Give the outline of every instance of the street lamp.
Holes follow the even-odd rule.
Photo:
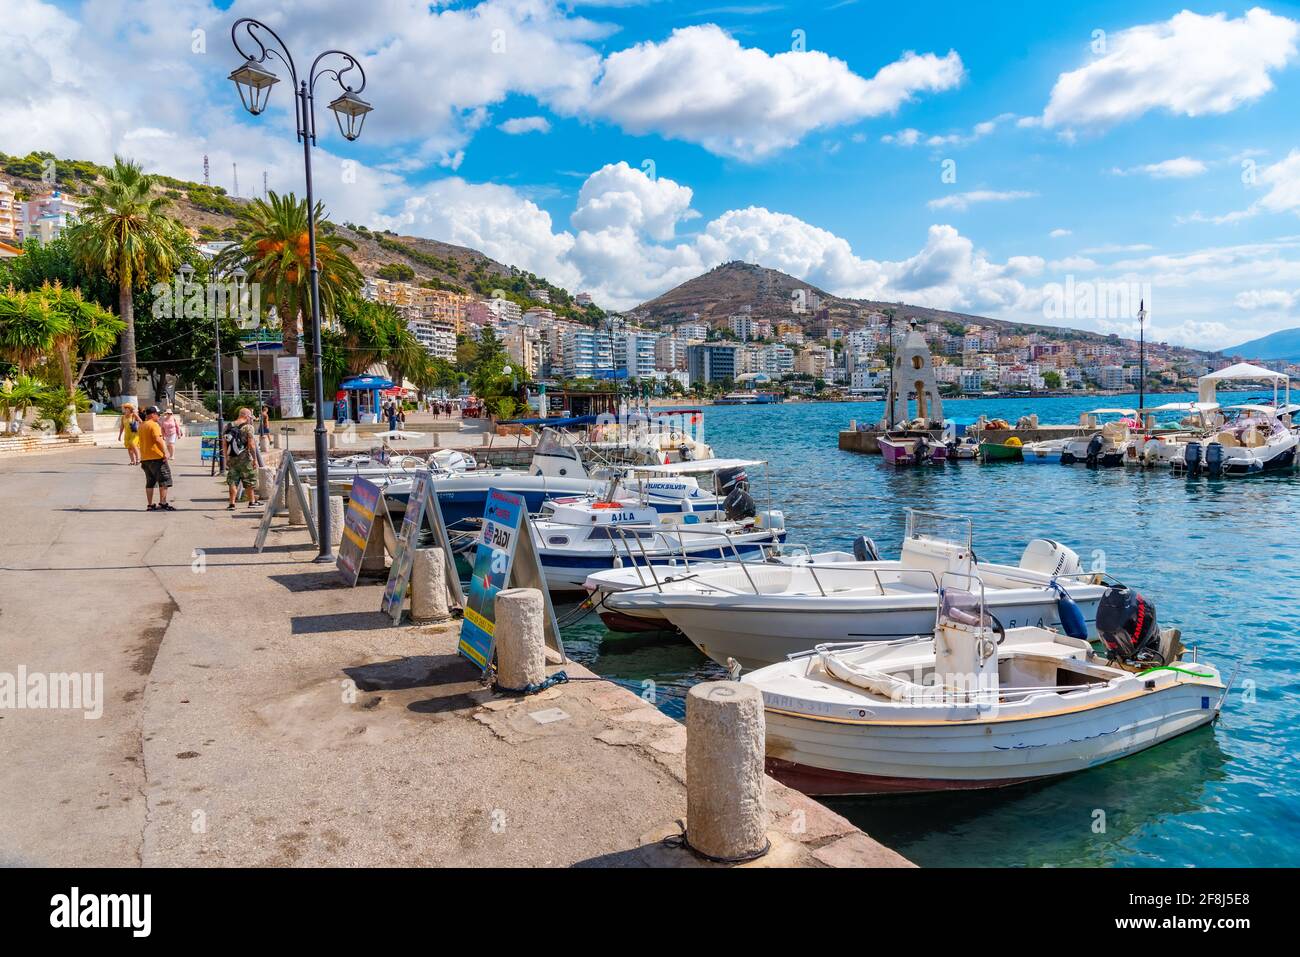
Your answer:
[[[300,80],[292,57],[284,41],[268,26],[253,18],[240,18],[232,27],[232,43],[245,61],[228,75],[237,86],[242,104],[253,116],[262,113],[268,105],[270,90],[280,80],[267,64],[270,57],[277,58],[287,67],[295,90],[295,118],[297,138],[303,143],[310,261],[310,300],[312,327],[315,414],[316,513],[319,552],[316,562],[334,562],[328,503],[329,491],[328,440],[323,418],[324,400],[318,260],[316,250],[315,211],[310,147],[316,144],[314,93],[318,78],[329,75],[343,92],[328,105],[336,118],[341,134],[349,141],[356,140],[372,107],[359,96],[367,84],[364,70],[353,55],[332,48],[315,57],[305,78]],[[343,62],[334,68],[320,65],[329,57],[339,57]],[[354,71],[359,82],[355,88],[343,78]],[[274,43],[269,47],[264,40],[263,33]],[[240,30],[248,47],[241,46]]]

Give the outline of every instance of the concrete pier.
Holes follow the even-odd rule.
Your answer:
[[[316,551],[305,528],[273,525],[263,554],[251,550],[259,516],[252,510],[225,511],[224,486],[190,444],[173,463],[175,514],[147,514],[140,470],[124,468],[121,448],[89,448],[46,455],[36,469],[30,454],[0,461],[0,548],[5,567],[4,629],[6,658],[34,672],[102,675],[101,715],[88,721],[79,710],[6,710],[0,723],[5,772],[0,778],[0,864],[46,866],[711,866],[670,841],[687,815],[687,729],[631,690],[602,680],[574,661],[562,664],[571,681],[527,698],[494,693],[456,649],[460,626],[391,627],[378,611],[383,584],[371,581],[345,589],[332,567],[313,564]],[[908,866],[906,861],[815,801],[763,778],[771,853],[747,866]],[[49,595],[61,595],[58,628],[50,628]]]
[[[1086,435],[1096,430],[1078,426],[1056,425],[1041,425],[1036,428],[986,429],[981,432],[967,431],[982,440],[1003,443],[1010,437],[1018,437],[1024,445],[1032,442]],[[838,433],[838,446],[841,450],[873,454],[880,454],[879,437],[884,434],[883,430],[844,429]],[[942,430],[927,430],[936,441],[942,437]]]

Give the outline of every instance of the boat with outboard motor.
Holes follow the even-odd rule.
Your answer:
[[[1266,471],[1293,469],[1297,462],[1297,435],[1279,416],[1279,407],[1249,404],[1225,407],[1224,412],[1235,413],[1218,432],[1201,440],[1187,441],[1183,458],[1177,467],[1191,476],[1246,475]]]
[[[1027,443],[1022,446],[1022,460],[1027,463],[1036,464],[1048,463],[1059,464],[1066,445],[1070,442],[1070,438],[1058,438]]]
[[[987,589],[992,606],[1009,626],[1032,624],[1055,628],[1065,620],[1081,638],[1089,633],[1103,589],[1096,575],[1084,572],[1076,553],[1060,543],[1041,539],[1030,542],[1016,566],[978,561],[972,547],[973,529],[968,519],[907,509],[907,531],[898,560],[881,560],[867,538],[855,542],[855,560],[744,563],[723,562],[718,570],[698,570],[639,589],[605,594],[601,607],[621,616],[667,621],[684,633],[702,652],[723,665],[733,658],[745,669],[761,667],[828,641],[885,641],[927,632],[933,625],[939,576],[950,569],[976,573]],[[956,525],[957,534],[944,534],[944,524]]]
[[[1103,408],[1084,413],[1083,418],[1098,430],[1087,435],[1068,439],[1062,450],[1060,460],[1062,464],[1084,463],[1094,467],[1115,467],[1123,464],[1128,449],[1133,440],[1132,429],[1140,428],[1136,410],[1123,408]],[[1098,429],[1098,417],[1114,415],[1119,417],[1101,424]]]
[[[972,575],[944,573],[932,632],[888,642],[824,644],[740,678],[761,691],[765,711],[767,771],[780,781],[810,795],[871,795],[1001,787],[1080,771],[1123,758],[1207,724],[1217,717],[1228,692],[1216,668],[1192,655],[1188,662],[1177,629],[1158,629],[1153,608],[1125,589],[1110,590],[1102,601],[1097,624],[1108,655],[1098,656],[1087,641],[1041,626],[1006,627],[993,612],[983,585]]]
[[[877,440],[883,458],[886,463],[897,466],[919,464],[941,464],[947,460],[949,453],[948,446],[929,432],[924,430],[900,430],[883,433]]]

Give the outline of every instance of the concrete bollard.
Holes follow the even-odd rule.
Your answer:
[[[442,621],[450,616],[445,570],[445,556],[441,548],[419,548],[414,551],[411,578],[411,617],[413,621],[422,622]]]
[[[259,499],[265,500],[269,498],[275,480],[276,470],[269,467],[258,467],[256,475],[256,493]]]
[[[530,588],[511,588],[498,592],[495,599],[496,628],[495,633],[498,668],[497,681],[501,687],[510,690],[519,690],[542,683],[546,679],[545,664],[544,600],[541,591]]]
[[[688,691],[686,714],[687,835],[691,847],[706,856],[727,861],[749,860],[765,852],[767,819],[764,788],[765,724],[761,692],[754,686],[732,681],[715,681],[697,684]]]
[[[303,526],[307,525],[307,519],[298,496],[290,487],[284,491],[288,512],[288,521],[290,526]],[[311,491],[309,486],[304,488],[306,493],[310,497]]]
[[[345,512],[344,499],[342,495],[331,495],[329,499],[330,533],[332,544],[337,545],[342,541]]]

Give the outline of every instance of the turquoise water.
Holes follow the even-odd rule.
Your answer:
[[[1053,865],[1268,866],[1300,864],[1300,722],[1300,612],[1297,608],[1296,514],[1300,513],[1300,473],[1213,480],[1175,477],[1168,472],[1005,463],[898,469],[884,466],[879,457],[838,451],[836,434],[852,420],[877,421],[884,413],[879,402],[709,408],[703,436],[719,454],[768,459],[772,504],[785,510],[791,542],[847,549],[856,534],[868,534],[890,555],[901,546],[905,506],[964,515],[974,520],[976,550],[990,560],[1015,562],[1028,539],[1048,536],[1072,546],[1089,566],[1096,559],[1156,604],[1160,622],[1182,628],[1185,642],[1237,680],[1219,723],[1125,760],[1049,783],[979,794],[827,801],[830,806],[921,865]],[[652,680],[658,705],[674,718],[683,716],[685,690],[698,681],[725,675],[681,637],[616,635],[591,616],[565,631],[566,647],[575,659],[641,693]],[[1036,411],[1043,423],[1073,423],[1087,408],[1136,404],[1131,396],[1100,399],[967,400],[944,403],[949,417],[1016,417]],[[754,475],[758,501],[765,505],[766,484]]]

